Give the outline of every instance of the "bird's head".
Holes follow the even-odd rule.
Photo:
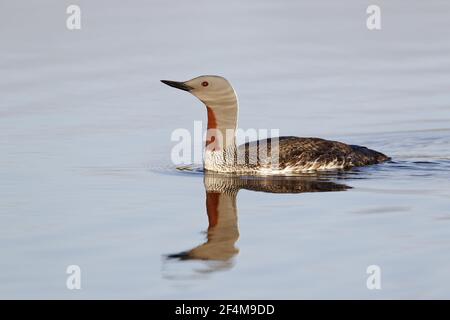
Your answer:
[[[204,103],[207,107],[214,109],[219,109],[222,107],[233,105],[237,105],[237,100],[235,92],[230,83],[223,77],[211,75],[203,75],[205,76],[200,76],[187,81],[182,82],[165,80],[160,80],[165,84],[175,88],[190,92],[192,94]]]

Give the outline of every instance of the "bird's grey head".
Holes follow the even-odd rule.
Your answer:
[[[165,84],[175,88],[190,92],[210,108],[219,108],[222,106],[228,106],[233,104],[237,104],[237,100],[235,92],[228,80],[220,76],[210,75],[203,75],[184,82],[160,80]]]

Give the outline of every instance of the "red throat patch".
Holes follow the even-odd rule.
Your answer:
[[[207,124],[207,129],[209,132],[207,135],[206,148],[207,146],[210,151],[215,151],[219,150],[219,146],[217,142],[213,144],[212,144],[216,139],[215,135],[215,131],[217,128],[217,120],[216,116],[214,112],[210,107],[206,106],[207,110],[208,119]]]
[[[207,110],[208,120],[207,129],[217,129],[217,120],[215,114],[211,108],[207,106]]]

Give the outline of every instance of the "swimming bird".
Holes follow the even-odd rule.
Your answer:
[[[389,160],[389,157],[379,152],[357,145],[350,145],[340,142],[311,137],[300,137],[288,136],[258,140],[238,146],[236,144],[236,134],[238,118],[238,99],[235,91],[229,81],[220,76],[210,75],[204,75],[182,82],[177,81],[161,80],[166,85],[189,92],[205,104],[207,111],[207,138],[204,159],[204,167],[205,171],[236,173],[249,173],[265,175],[336,169],[348,169],[353,167],[377,164]]]

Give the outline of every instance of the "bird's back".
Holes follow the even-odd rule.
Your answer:
[[[390,158],[379,152],[361,146],[353,145],[348,145],[344,143],[317,138],[304,138],[289,136],[273,139],[265,139],[243,144],[237,147],[241,154],[245,154],[246,162],[256,164],[252,167],[262,169],[273,162],[273,158],[277,160],[279,170],[284,171],[300,171],[315,170],[338,169],[344,169],[356,166],[361,166],[380,163]]]

